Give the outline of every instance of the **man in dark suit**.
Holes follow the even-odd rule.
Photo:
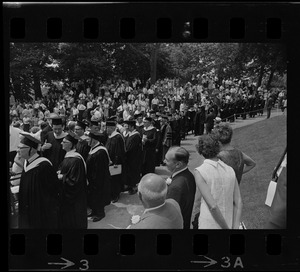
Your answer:
[[[269,95],[266,106],[267,108],[267,119],[270,118],[271,114],[271,112],[274,102],[272,95]]]
[[[188,170],[189,152],[182,147],[175,146],[170,148],[165,157],[165,161],[167,169],[172,173],[171,178],[168,179],[167,182],[169,184],[168,188],[167,199],[173,199],[177,201],[180,207],[183,218],[184,224],[184,229],[190,229],[190,225],[191,217],[195,195],[196,189],[196,185],[194,175]]]
[[[206,134],[212,133],[211,132],[211,131],[213,128],[214,124],[214,120],[216,116],[216,115],[213,108],[211,108],[207,111],[209,112],[207,116],[206,117],[205,123],[206,125]]]
[[[171,199],[166,199],[167,189],[167,185],[164,179],[156,174],[150,173],[143,176],[138,186],[138,191],[139,197],[145,209],[145,210],[138,223],[132,225],[127,228],[134,229],[183,229],[183,221],[179,205],[175,200]]]

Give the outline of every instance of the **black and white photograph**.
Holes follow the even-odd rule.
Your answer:
[[[281,43],[124,43],[26,42],[9,42],[9,197],[10,201],[9,224],[10,229],[62,230],[77,229],[181,229],[187,230],[236,229],[250,230],[273,229],[286,229],[287,107],[287,65],[286,46]]]

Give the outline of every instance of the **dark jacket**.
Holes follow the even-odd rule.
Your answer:
[[[171,183],[168,187],[167,199],[171,198],[177,201],[179,204],[183,218],[184,224],[184,229],[190,229],[190,225],[191,217],[194,201],[196,189],[196,185],[194,175],[187,169],[177,174],[176,174]]]

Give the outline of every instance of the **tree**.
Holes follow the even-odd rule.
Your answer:
[[[53,64],[53,59],[56,55],[58,47],[58,43],[10,43],[10,69],[11,89],[16,99],[23,100],[29,99],[31,94],[32,95],[37,98],[42,98],[41,87],[41,81],[48,82],[55,79],[55,68],[50,64]]]

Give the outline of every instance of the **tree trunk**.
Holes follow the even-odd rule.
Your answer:
[[[42,98],[42,94],[40,80],[39,76],[36,74],[34,74],[33,77],[34,83],[34,87],[35,99]]]
[[[20,81],[18,80],[13,76],[12,77],[12,86],[13,84],[12,92],[16,100],[21,101],[23,101],[23,97],[22,94]]]
[[[157,56],[159,45],[157,42],[156,44],[154,44],[151,51],[150,60],[150,70],[151,80],[151,84],[155,84],[156,80],[157,68]]]
[[[267,90],[271,89],[270,88],[271,83],[274,75],[275,69],[272,69],[270,74],[269,77],[266,87]]]
[[[261,85],[262,80],[264,72],[264,65],[262,65],[260,69],[259,76],[257,83],[256,88],[259,88]]]

